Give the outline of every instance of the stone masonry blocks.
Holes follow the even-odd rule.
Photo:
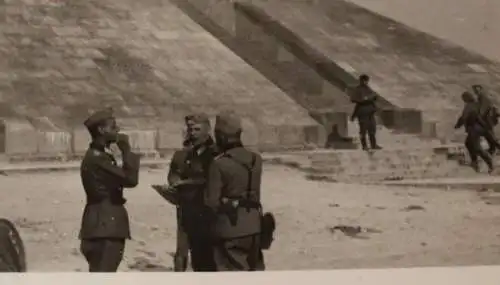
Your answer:
[[[38,149],[37,154],[45,156],[62,155],[66,155],[71,153],[72,149],[72,144],[71,133],[64,130],[48,130],[44,131],[37,131],[37,143]]]
[[[183,121],[174,122],[176,121],[168,121],[163,123],[160,127],[157,128],[156,149],[161,151],[166,150],[178,149],[182,144],[182,139],[184,136],[184,131],[185,127]]]
[[[89,134],[87,129],[83,127],[79,127],[72,130],[72,153],[76,155],[80,155],[84,154],[88,147],[91,140],[90,134]]]
[[[72,145],[71,132],[69,132],[63,128],[54,124],[49,118],[45,117],[39,117],[37,118],[33,118],[31,122],[37,131],[36,139],[37,145],[37,154],[43,156],[50,156],[67,155],[71,153],[72,149]]]
[[[29,156],[33,155],[37,153],[37,132],[33,125],[27,120],[17,119],[5,118],[0,121],[2,133],[3,141],[2,143],[5,154],[10,155],[23,155]]]
[[[143,154],[151,154],[157,152],[156,148],[157,144],[157,129],[126,129],[121,132],[129,136],[130,143],[132,150],[136,151]]]

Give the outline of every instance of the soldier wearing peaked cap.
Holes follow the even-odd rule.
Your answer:
[[[208,167],[216,154],[215,144],[210,134],[210,120],[203,114],[195,114],[184,117],[187,128],[184,144],[184,148],[175,152],[171,161],[168,177],[169,186],[176,193],[177,201],[177,245],[174,257],[174,271],[186,271],[188,259],[188,250],[191,254],[191,262],[193,271],[214,271],[214,264],[206,213],[203,201],[203,191],[206,185]]]
[[[264,262],[260,242],[262,210],[260,200],[261,192],[262,160],[261,156],[246,149],[243,145],[241,139],[242,128],[240,119],[233,112],[223,112],[216,117],[215,130],[216,143],[221,153],[209,167],[208,184],[204,195],[205,203],[211,211],[212,217],[212,233],[214,240],[214,257],[217,271],[247,271],[264,270]]]
[[[92,140],[81,164],[80,173],[83,186],[86,196],[86,203],[83,214],[79,237],[81,241],[80,249],[88,263],[90,272],[116,272],[122,260],[126,239],[130,239],[129,217],[125,207],[126,200],[123,194],[123,188],[133,188],[138,186],[140,158],[138,154],[132,152],[127,136],[119,133],[119,129],[111,109],[95,112],[84,123],[88,130]],[[106,151],[112,143],[116,143],[122,154],[123,166],[118,166],[114,156]]]

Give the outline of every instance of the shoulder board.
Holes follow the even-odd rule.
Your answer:
[[[224,157],[227,157],[227,154],[226,153],[222,153],[217,155],[214,157],[214,160],[218,160]]]
[[[94,149],[92,149],[91,152],[92,155],[96,156],[100,156],[102,153],[101,151]]]

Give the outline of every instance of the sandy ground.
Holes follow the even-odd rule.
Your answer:
[[[446,39],[483,55],[489,58],[500,62],[500,22],[500,1],[494,0],[378,0],[347,0],[349,1],[428,33],[441,38]]]
[[[266,167],[263,185],[265,207],[276,213],[279,225],[276,244],[266,255],[269,270],[298,269],[368,268],[452,265],[482,265],[500,263],[500,212],[496,200],[485,200],[475,191],[453,191],[335,184],[307,181],[295,170],[270,165]],[[56,172],[51,174],[11,175],[2,177],[3,198],[0,207],[0,216],[13,219],[20,228],[27,248],[30,271],[86,271],[85,261],[78,251],[77,231],[79,226],[84,197],[77,172]],[[133,240],[128,243],[124,261],[119,270],[129,271],[139,264],[148,264],[161,270],[169,270],[172,264],[170,254],[174,250],[175,234],[174,210],[147,185],[164,182],[166,169],[142,171],[140,187],[127,192],[128,207],[132,222]],[[332,232],[331,228],[338,225],[361,226],[368,232],[350,237],[339,231]]]

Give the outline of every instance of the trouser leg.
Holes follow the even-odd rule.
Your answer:
[[[217,270],[218,271],[252,271],[256,269],[255,258],[259,256],[259,251],[260,249],[257,240],[260,236],[258,235],[251,235],[253,236],[231,239],[227,239],[222,241],[218,241],[214,247],[214,258]]]
[[[178,206],[177,211],[177,226],[176,247],[176,251],[174,257],[174,272],[183,272],[187,270],[187,266],[189,259],[189,242],[188,235],[183,225],[182,212]]]
[[[496,138],[495,134],[493,129],[489,129],[491,130],[486,131],[483,136],[487,142],[489,146],[488,152],[491,154],[497,153],[496,152],[499,148],[500,150],[500,144]]]
[[[205,237],[194,237],[190,239],[191,249],[191,259],[192,263],[193,271],[199,272],[208,271],[216,271],[215,262],[214,263],[213,245],[208,237],[204,238]]]
[[[125,239],[114,239],[101,238],[97,239],[85,239],[81,241],[81,252],[85,257],[89,265],[89,272],[116,272],[121,262],[123,257],[123,253],[125,246]]]
[[[367,133],[368,133],[367,129],[367,125],[364,118],[358,118],[359,131],[360,139],[361,146],[363,150],[367,150],[368,149],[367,138]]]

